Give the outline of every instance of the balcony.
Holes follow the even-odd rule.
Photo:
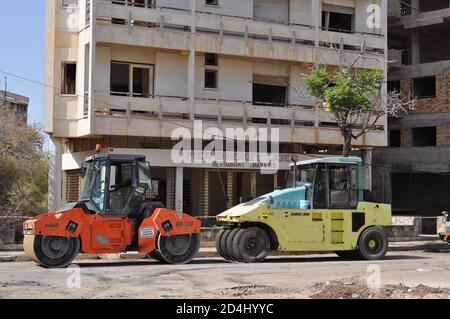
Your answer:
[[[178,127],[193,128],[194,121],[189,118],[191,114],[195,114],[195,119],[203,121],[203,131],[209,128],[216,127],[221,129],[258,127],[278,128],[280,132],[280,141],[310,144],[341,144],[341,137],[331,113],[321,110],[317,111],[310,106],[294,105],[282,107],[254,105],[248,101],[214,100],[196,99],[192,105],[188,98],[182,97],[156,96],[152,98],[139,98],[119,96],[96,95],[95,119],[95,135],[161,136],[170,138],[174,129]],[[385,146],[384,119],[381,119],[378,124],[380,130],[371,132],[363,139],[357,141],[356,146]]]
[[[350,64],[359,52],[363,39],[362,34],[350,34],[328,31],[316,30],[311,26],[258,21],[253,19],[197,12],[195,19],[195,47],[197,51],[265,59],[271,59],[310,63],[321,63],[333,65],[341,64],[339,49],[343,45],[343,61]],[[191,31],[193,17],[190,11],[170,8],[153,8],[126,7],[104,0],[98,0],[96,4],[96,42],[150,47],[174,50],[190,50],[193,35]],[[360,60],[359,67],[372,68],[378,68],[383,67],[378,60],[384,58],[385,40],[382,35],[369,34],[365,37],[368,56]]]

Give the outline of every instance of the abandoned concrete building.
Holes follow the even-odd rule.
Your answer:
[[[415,109],[400,117],[389,119],[389,148],[375,150],[373,154],[374,174],[374,188],[381,200],[393,204],[393,214],[398,215],[423,216],[438,216],[443,210],[450,210],[450,45],[450,2],[446,0],[411,0],[409,1],[389,1],[388,26],[388,41],[390,60],[396,61],[390,68],[388,86],[390,90],[396,90],[406,96],[412,95],[418,100]]]
[[[153,197],[168,207],[206,218],[211,217],[238,203],[273,190],[275,186],[282,183],[292,157],[299,159],[310,159],[306,154],[339,154],[342,140],[332,116],[326,111],[316,108],[313,101],[301,93],[304,88],[304,78],[314,64],[336,66],[354,61],[366,34],[367,55],[358,61],[358,68],[385,69],[383,62],[387,57],[387,0],[381,0],[128,0],[47,0],[47,49],[46,82],[61,90],[47,89],[44,122],[45,130],[51,137],[50,197],[49,202],[50,209],[58,209],[64,201],[78,200],[80,184],[79,171],[84,158],[95,153],[95,144],[102,144],[107,152],[145,154],[152,165]],[[263,127],[280,129],[281,172],[273,175],[261,174],[259,167],[245,166],[196,164],[176,165],[171,161],[171,149],[178,141],[171,141],[171,133],[177,127],[193,127],[195,120],[202,120],[205,127],[232,128]],[[370,159],[371,148],[386,145],[387,138],[386,119],[380,119],[380,130],[371,132],[354,144]],[[367,21],[371,13],[367,7],[375,3],[381,10],[381,25],[370,30]]]
[[[9,110],[9,111],[13,113],[18,123],[25,125],[27,123],[28,113],[29,98],[27,97],[3,90],[0,90],[0,108],[5,108]]]

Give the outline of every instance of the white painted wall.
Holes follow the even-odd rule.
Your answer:
[[[155,95],[176,96],[181,96],[186,97],[188,93],[187,82],[188,59],[188,55],[184,55],[176,53],[168,53],[158,52],[156,54],[155,77]]]
[[[219,90],[204,89],[204,72],[205,68],[204,61],[204,55],[200,55],[196,57],[196,78],[195,95],[197,98],[216,99],[222,99],[242,101],[251,101],[252,97],[252,83],[253,69],[252,62],[248,60],[244,60],[225,58],[219,57],[218,78],[218,82]]]

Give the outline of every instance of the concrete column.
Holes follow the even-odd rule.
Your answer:
[[[190,103],[190,114],[191,120],[195,120],[195,70],[196,48],[196,0],[190,0],[191,17],[192,21],[191,28],[191,34],[190,49],[188,63],[188,92]]]
[[[50,160],[49,164],[48,187],[48,205],[49,211],[56,211],[62,208],[62,182],[63,184],[62,175],[62,158],[61,141],[57,139],[50,136],[49,141],[49,154]]]
[[[315,30],[316,34],[315,39],[314,58],[314,62],[318,63],[318,52],[320,35],[322,20],[322,0],[312,0],[312,25]]]
[[[175,210],[179,211],[183,211],[183,174],[184,170],[183,167],[178,167],[176,168],[175,187]]]
[[[46,25],[45,66],[45,83],[51,84],[54,86],[59,86],[55,81],[55,74],[56,62],[54,61],[56,40],[56,13],[59,8],[55,1],[46,1]],[[45,95],[43,124],[45,132],[53,132],[54,128],[54,101],[55,89],[47,85],[44,89]]]
[[[411,61],[413,65],[420,64],[420,33],[417,31],[412,31],[411,38]]]
[[[89,129],[92,135],[95,133],[94,123],[95,107],[95,97],[94,86],[95,84],[94,79],[96,60],[96,35],[95,37],[96,30],[96,26],[95,1],[92,0],[90,3],[90,34],[89,57],[89,69],[88,67],[89,76],[88,94],[89,98],[88,105]]]

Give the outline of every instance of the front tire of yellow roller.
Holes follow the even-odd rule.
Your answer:
[[[388,250],[389,243],[386,235],[382,229],[374,227],[365,230],[361,235],[359,241],[358,253],[363,259],[368,260],[379,260],[384,258]]]
[[[238,250],[239,259],[246,263],[259,263],[264,261],[268,255],[270,251],[270,239],[267,233],[262,229],[258,227],[249,227],[251,228],[246,228],[239,234],[239,238],[236,238],[235,246],[234,249]]]
[[[26,255],[30,254],[32,259],[41,265],[47,268],[64,268],[70,265],[78,255],[80,251],[80,239],[78,238],[47,236],[37,235],[34,239],[32,246],[34,250]]]

